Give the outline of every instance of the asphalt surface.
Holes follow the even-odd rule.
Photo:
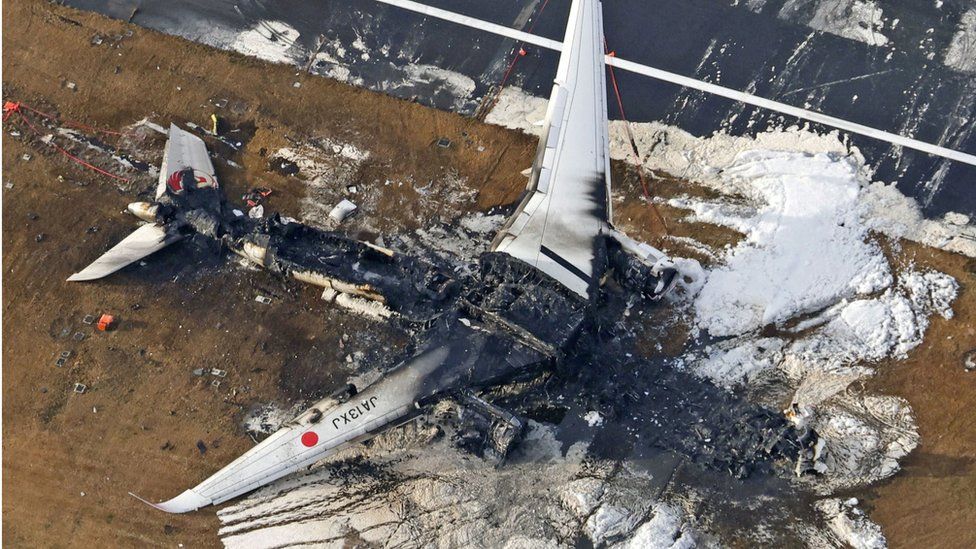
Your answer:
[[[976,7],[972,0],[933,2],[886,0],[876,29],[885,39],[854,40],[837,35],[852,31],[821,32],[810,27],[817,10],[826,6],[844,12],[851,0],[606,0],[603,7],[608,46],[626,59],[713,82],[976,155],[976,74],[948,67],[944,61],[963,14]],[[509,40],[366,0],[301,0],[285,3],[256,0],[176,0],[168,2],[145,2],[138,0],[66,0],[65,4],[100,12],[156,30],[227,48],[233,36],[268,21],[280,21],[299,31],[290,54],[297,65],[304,66],[311,52],[364,51],[369,55],[347,55],[336,61],[347,81],[449,110],[472,114],[491,87],[500,82],[518,45]],[[771,127],[796,124],[797,120],[617,70],[627,116],[632,121],[663,121],[700,136],[721,129],[733,134],[750,134]],[[897,183],[903,192],[918,199],[928,217],[951,211],[976,214],[976,168],[859,137],[852,138],[875,169],[875,180]],[[505,3],[468,0],[429,0],[428,4],[525,30],[561,40],[570,0],[519,0]],[[556,53],[528,47],[528,55],[520,59],[508,81],[540,96],[548,96],[557,61]],[[431,65],[466,75],[475,81],[474,90],[420,82],[404,85],[404,66]],[[314,65],[312,71],[335,75],[335,66]],[[854,20],[846,25],[864,30],[868,24]],[[620,116],[611,101],[611,118]]]

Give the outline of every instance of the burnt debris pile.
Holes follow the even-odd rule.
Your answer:
[[[628,364],[637,375],[614,376],[605,382],[601,396],[608,405],[611,419],[638,436],[639,443],[677,452],[693,462],[706,467],[727,471],[735,477],[744,478],[755,472],[763,474],[775,473],[777,469],[785,473],[791,472],[801,446],[801,437],[781,414],[752,404],[707,382],[670,367],[662,368],[652,363],[638,361]]]
[[[474,283],[466,287],[465,302],[481,316],[495,324],[501,329],[513,332],[530,345],[556,357],[573,341],[583,328],[586,317],[587,302],[544,273],[509,255],[500,253],[485,253],[479,260],[481,270]]]
[[[594,315],[594,328],[585,332],[567,354],[565,383],[556,389],[554,380],[546,390],[558,390],[577,406],[598,412],[616,429],[624,428],[628,439],[591,447],[592,452],[610,455],[640,454],[650,450],[671,451],[700,466],[725,471],[738,479],[757,474],[791,474],[798,457],[816,444],[816,433],[799,431],[778,411],[767,409],[692,374],[666,356],[640,356],[638,341],[648,328],[644,313],[625,292],[608,292],[600,308]]]
[[[381,303],[405,319],[421,322],[428,321],[451,306],[457,294],[457,283],[445,273],[428,264],[370,243],[352,239],[295,222],[285,222],[275,215],[254,224],[249,232],[231,241],[230,247],[244,256],[278,274],[319,286]]]
[[[613,280],[624,289],[648,299],[658,299],[662,294],[662,289],[671,287],[673,278],[678,275],[674,268],[661,273],[655,273],[652,266],[631,254],[624,251],[621,246],[615,239],[607,237],[602,240],[606,248],[607,265]]]
[[[635,349],[641,328],[639,315],[628,315],[643,287],[658,282],[642,265],[625,261],[623,253],[610,253],[614,285],[605,287],[596,303],[583,299],[543,273],[506,254],[484,253],[472,275],[454,279],[430,264],[381,247],[271,216],[248,224],[249,230],[232,241],[231,248],[279,274],[381,303],[414,325],[415,341],[411,355],[399,369],[443,350],[439,365],[425,372],[417,402],[433,402],[447,397],[459,405],[452,439],[458,447],[500,462],[521,436],[523,420],[496,406],[501,405],[526,417],[556,390],[567,396],[567,402],[599,411],[615,429],[624,429],[627,435],[623,440],[595,443],[591,450],[597,458],[636,454],[649,450],[670,450],[703,467],[726,471],[735,477],[793,471],[797,460],[816,444],[816,434],[799,432],[777,411],[765,409],[678,368],[664,360],[641,358]],[[523,384],[521,396],[508,391],[500,401],[490,403],[470,393],[555,370],[569,375],[553,376],[543,385]]]
[[[458,406],[451,406],[453,414],[443,419],[452,431],[452,442],[458,448],[483,458],[497,465],[501,464],[512,450],[521,440],[525,432],[525,422],[513,413],[492,404],[471,393],[464,393],[458,400]]]
[[[221,213],[223,205],[221,193],[210,181],[202,184],[191,168],[173,173],[166,184],[172,192],[163,193],[153,204],[147,206],[149,214],[154,215],[156,222],[167,226],[169,231],[198,234],[214,239],[219,239],[227,230],[227,225],[230,221],[222,218]]]

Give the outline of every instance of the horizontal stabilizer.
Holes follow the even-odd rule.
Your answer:
[[[180,240],[182,236],[168,234],[164,226],[157,224],[146,224],[137,229],[81,271],[69,277],[67,281],[88,281],[102,278],[115,272],[134,262],[139,260],[159,250],[176,241]]]

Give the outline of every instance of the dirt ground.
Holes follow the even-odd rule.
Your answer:
[[[314,290],[285,284],[264,273],[245,270],[228,261],[166,250],[149,263],[95,284],[68,284],[64,280],[134,228],[136,220],[119,212],[136,197],[117,191],[114,181],[81,168],[48,149],[26,141],[30,132],[20,124],[5,123],[3,141],[3,193],[3,537],[8,546],[218,546],[214,510],[179,516],[165,515],[129,497],[129,490],[155,501],[171,497],[208,476],[254,444],[239,426],[243,414],[255,403],[297,399],[311,387],[327,393],[346,379],[345,355],[363,349],[396,356],[401,340],[372,329],[370,322],[324,305]],[[268,206],[294,216],[305,189],[301,182],[270,171],[263,153],[311,135],[330,135],[368,148],[378,160],[361,172],[365,186],[379,173],[432,181],[453,169],[480,193],[471,208],[483,209],[515,201],[526,183],[520,171],[531,164],[534,139],[457,116],[317,78],[297,77],[291,68],[266,64],[38,0],[3,3],[3,97],[100,128],[118,129],[147,116],[162,124],[192,122],[207,126],[215,97],[229,99],[221,115],[230,126],[254,126],[254,136],[235,160],[243,169],[217,161],[218,176],[229,197],[236,200],[248,186],[262,185],[275,189]],[[415,196],[406,188],[390,190],[371,215],[386,230],[411,230],[418,216],[398,215]],[[120,317],[119,330],[104,334],[83,323],[84,315],[110,312]],[[190,372],[200,367],[227,370],[219,388]],[[449,150],[433,146],[442,135],[456,142]],[[72,351],[64,368],[54,365],[61,351]],[[273,297],[271,306],[254,302],[257,293]],[[85,394],[71,392],[75,382],[89,386]],[[91,44],[95,34],[107,37],[101,45]],[[443,214],[432,207],[428,219]]]
[[[14,139],[8,122],[3,137],[3,195],[3,536],[11,547],[164,545],[217,546],[217,520],[213,509],[179,516],[161,514],[129,497],[129,490],[153,500],[169,498],[207,476],[253,445],[240,426],[241,417],[255,403],[296,399],[314,387],[324,393],[345,379],[344,358],[351,350],[371,350],[376,361],[395,354],[403,341],[360,318],[326,306],[312,289],[284,284],[270,276],[198,253],[162,252],[147,263],[95,284],[66,284],[64,279],[130,231],[135,221],[120,212],[133,196],[119,192],[112,181],[82,169],[23,136]],[[409,187],[390,189],[368,214],[385,231],[409,231],[425,221],[514,202],[526,184],[520,172],[531,164],[536,140],[520,134],[276,66],[38,0],[22,0],[3,4],[3,96],[88,124],[117,130],[149,115],[156,122],[208,124],[215,97],[229,100],[219,113],[229,126],[253,128],[253,136],[233,159],[241,168],[217,161],[218,176],[232,199],[255,184],[274,188],[270,208],[294,215],[305,192],[303,183],[268,170],[267,152],[308,136],[327,135],[367,147],[374,155],[359,177],[366,186],[385,176],[433,181],[455,172],[479,193],[473,203],[414,213],[416,193]],[[905,461],[905,472],[863,494],[874,518],[881,523],[892,546],[976,547],[972,525],[976,520],[976,373],[964,373],[959,356],[976,342],[974,264],[956,256],[906,244],[901,257],[951,273],[963,286],[954,321],[935,319],[925,343],[905,362],[879,368],[878,387],[909,399],[918,416],[923,445]],[[623,228],[646,240],[657,240],[657,222],[641,202],[636,178],[617,173],[622,198],[614,207]],[[678,212],[661,209],[672,232],[714,245],[735,240],[734,232],[677,223]],[[83,322],[83,316],[103,312],[120,316],[119,330],[102,334]],[[198,367],[226,369],[227,378],[197,377],[190,372]],[[655,181],[657,194],[677,193],[680,181]],[[61,351],[72,351],[64,368],[54,364]],[[456,144],[446,150],[433,145],[440,136]],[[253,301],[256,294],[272,296],[271,306]],[[71,391],[76,382],[89,386],[83,395]]]
[[[868,390],[903,396],[909,401],[915,413],[922,443],[901,463],[903,471],[857,496],[865,500],[872,519],[881,524],[892,547],[976,547],[976,450],[976,372],[965,372],[962,356],[976,347],[976,260],[905,242],[897,261],[915,264],[917,268],[933,268],[947,273],[956,278],[962,289],[953,305],[954,319],[947,320],[935,315],[921,345],[905,360],[879,366],[877,377],[868,384]]]

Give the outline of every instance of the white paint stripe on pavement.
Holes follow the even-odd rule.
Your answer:
[[[608,56],[605,61],[612,66],[646,76],[691,88],[769,110],[865,136],[971,165],[976,166],[976,155],[969,154],[852,122],[817,112],[792,106],[739,91],[614,57]]]
[[[411,0],[375,0],[378,2],[399,7],[405,9],[440,19],[449,21],[463,25],[553,50],[559,51],[562,45],[559,41],[549,39],[493,23],[415,2]]]
[[[976,155],[966,153],[863,125],[810,110],[804,109],[721,86],[607,55],[606,62],[613,67],[683,86],[794,117],[912,149],[971,165],[976,166]],[[410,0],[375,0],[378,2],[398,7],[436,18],[448,21],[560,52],[562,46],[560,42],[453,12],[429,6]]]

